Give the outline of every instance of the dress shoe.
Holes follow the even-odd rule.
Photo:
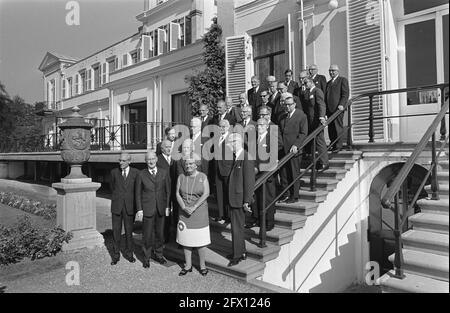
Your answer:
[[[267,226],[266,231],[266,232],[270,231],[274,229],[274,225],[270,225],[272,226]]]
[[[160,256],[156,256],[154,259],[154,260],[163,265],[167,263],[167,261],[164,257]]]
[[[246,260],[247,256],[246,253],[243,253],[243,255],[241,257],[232,259],[229,263],[228,266],[229,267],[237,265],[240,262],[244,260]]]
[[[316,165],[316,170],[324,171],[328,169],[329,169],[329,164],[324,164],[326,165],[318,163]]]
[[[202,276],[206,276],[208,272],[208,269],[204,268],[206,269],[200,269],[200,271],[199,271]]]
[[[149,260],[144,260],[143,263],[143,267],[145,268],[149,268],[150,267],[150,263]]]
[[[287,203],[295,203],[299,201],[299,199],[294,197],[290,197],[286,202]]]
[[[119,260],[120,259],[113,259],[111,262],[111,264],[112,266],[117,264]]]
[[[244,227],[248,229],[255,227],[257,224],[256,222],[254,222],[250,223],[245,224],[245,226]]]
[[[234,255],[233,254],[229,254],[225,257],[230,260],[234,259]]]
[[[227,224],[231,223],[231,219],[229,218],[225,218],[224,221],[225,224]]]
[[[126,261],[127,260],[131,263],[135,263],[136,261],[136,259],[132,256],[128,257],[126,257]]]
[[[286,195],[287,196],[281,197],[282,198],[278,201],[282,202],[285,202],[290,199],[290,196]]]
[[[179,276],[183,276],[187,274],[188,272],[192,272],[192,267],[188,270],[183,268],[179,273]]]

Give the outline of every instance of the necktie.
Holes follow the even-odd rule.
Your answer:
[[[122,174],[124,179],[126,179],[127,175],[126,177],[126,170],[124,169]]]
[[[244,125],[242,126],[246,127],[247,125],[247,120],[244,120]]]
[[[156,174],[154,169],[151,170],[151,175],[154,177]]]

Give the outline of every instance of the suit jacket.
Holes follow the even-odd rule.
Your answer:
[[[254,121],[257,117],[259,108],[262,104],[261,91],[263,90],[261,86],[260,85],[257,92],[255,92],[254,88],[249,89],[247,92],[247,97],[249,104],[252,108],[252,118]]]
[[[128,215],[135,215],[135,191],[137,184],[137,177],[139,172],[136,168],[129,167],[129,172],[126,178],[126,180],[123,178],[121,170],[119,168],[115,168],[111,170],[111,174],[110,189],[112,193],[111,204],[111,212],[114,214],[121,214],[122,210],[124,206]]]
[[[339,105],[345,106],[349,98],[349,89],[348,80],[344,77],[338,76],[333,83],[332,80],[328,81],[326,88],[325,96],[325,100],[327,107],[327,114],[330,115],[334,113],[337,109]]]
[[[280,128],[282,135],[284,153],[288,154],[293,144],[299,148],[308,134],[308,125],[307,118],[303,111],[296,109],[290,119],[288,114],[280,122]]]
[[[257,179],[266,172],[270,169],[274,169],[276,167],[278,159],[278,152],[282,142],[282,140],[277,141],[276,146],[272,148],[271,144],[275,144],[271,140],[271,138],[269,130],[264,139],[260,143],[257,136],[257,142],[255,163],[255,167],[258,171],[255,178]]]
[[[211,138],[207,137],[203,137],[201,133],[193,143],[194,148],[194,152],[200,157],[201,157],[201,164],[199,168],[198,166],[198,170],[202,172],[207,175],[208,175],[208,168],[209,168],[207,159],[203,158],[203,145]]]
[[[319,126],[320,121],[319,118],[321,117],[325,117],[326,113],[326,105],[324,99],[324,95],[321,89],[315,87],[312,92],[308,91],[307,94],[308,101],[305,103],[305,107],[306,111],[303,111],[306,113],[308,120],[308,128],[310,132]]]
[[[232,152],[229,147],[230,146],[226,145],[227,140],[228,136],[227,136],[220,146],[219,145],[220,136],[217,140],[216,138],[217,142],[216,146],[219,146],[219,150],[218,149],[217,154],[221,157],[218,157],[220,158],[215,160],[216,168],[216,174],[222,176],[226,177],[230,175],[231,168],[233,164],[232,156]],[[227,157],[232,159],[226,159],[226,155]]]
[[[244,203],[252,203],[254,191],[255,181],[254,162],[253,160],[249,160],[247,152],[243,150],[243,160],[234,160],[232,167],[229,178],[229,203],[231,207],[238,208],[242,208]]]
[[[154,178],[152,176],[147,168],[140,171],[137,177],[136,194],[136,198],[137,210],[143,210],[143,215],[147,217],[151,217],[158,213],[160,217],[165,215],[165,209],[169,207],[170,203],[171,183],[168,171],[160,167],[157,167],[157,173]]]
[[[292,80],[291,80],[287,86],[288,90],[289,93],[293,94],[294,90],[298,88],[299,86],[299,85],[296,81]],[[286,82],[285,83],[286,85]]]
[[[324,94],[326,90],[327,80],[326,82],[326,77],[324,75],[316,74],[314,78],[312,79],[315,84],[316,87],[321,89]]]
[[[205,121],[202,120],[201,128],[202,132],[204,128],[205,127],[209,125],[213,124],[213,122],[214,122],[212,117],[208,115]],[[202,118],[200,117],[199,117],[200,119]]]
[[[242,120],[242,119],[240,115],[240,109],[233,106],[229,113],[228,111],[225,115],[224,119],[228,120],[230,124],[230,125],[234,127],[236,124],[241,122]],[[221,114],[216,117],[216,122],[218,126],[219,123],[221,118]]]

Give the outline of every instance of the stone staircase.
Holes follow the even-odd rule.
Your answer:
[[[327,199],[327,195],[335,189],[339,181],[345,177],[346,173],[361,156],[361,151],[341,151],[341,152],[330,155],[330,168],[317,175],[317,191],[311,192],[309,188],[309,176],[305,175],[302,180],[302,186],[300,192],[300,202],[289,204],[276,203],[275,228],[267,233],[266,248],[259,248],[259,227],[245,230],[246,241],[247,259],[232,267],[227,266],[230,261],[225,257],[231,253],[231,225],[210,221],[211,237],[211,244],[207,247],[206,264],[209,269],[246,281],[251,281],[263,275],[266,262],[277,259],[282,246],[292,241],[295,231],[302,228],[307,223],[307,218],[315,213],[320,203]],[[175,261],[184,262],[183,250],[178,248],[177,243],[168,243],[165,248],[165,257]],[[209,205],[210,216],[217,216],[216,204],[210,200]],[[198,267],[198,258],[197,253],[193,252],[193,264]]]
[[[411,229],[402,234],[404,263],[403,267],[405,276],[404,279],[393,278],[394,270],[387,273],[380,278],[379,281],[383,292],[430,292],[449,293],[449,179],[449,169],[448,152],[446,158],[439,161],[438,177],[440,192],[440,200],[422,199],[416,202],[422,211],[409,217],[409,221],[412,226]],[[389,256],[389,260],[393,263],[395,255]],[[430,193],[432,189],[428,185],[425,189]]]

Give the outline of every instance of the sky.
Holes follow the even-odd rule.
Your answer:
[[[143,11],[144,0],[77,0],[80,10],[79,19],[79,25],[67,25],[66,20],[66,15],[70,15],[73,7],[66,10],[66,4],[72,1],[66,0],[0,0],[0,80],[11,97],[18,95],[27,102],[32,104],[37,101],[42,101],[44,97],[42,74],[38,68],[46,53],[53,52],[72,57],[84,58],[135,33],[141,24],[136,20],[135,16]]]

